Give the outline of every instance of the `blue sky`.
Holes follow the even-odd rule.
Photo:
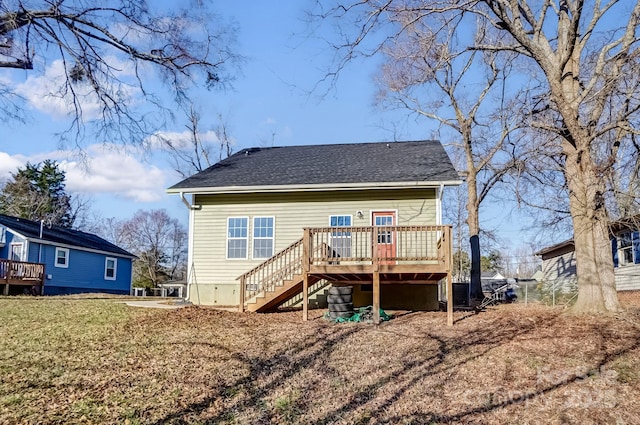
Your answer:
[[[380,111],[373,106],[376,89],[374,82],[375,62],[360,62],[342,72],[335,88],[327,91],[326,85],[309,94],[324,75],[333,53],[323,41],[309,36],[310,31],[305,19],[305,8],[314,2],[284,1],[235,2],[219,2],[217,13],[235,20],[239,27],[238,50],[247,60],[232,89],[223,93],[202,90],[196,100],[202,114],[203,130],[214,124],[217,113],[224,115],[235,143],[234,150],[261,145],[288,145],[422,139],[434,138],[434,124],[426,121],[417,122],[403,111]],[[129,218],[139,209],[166,208],[171,214],[186,223],[187,211],[177,197],[166,195],[163,190],[180,180],[165,157],[157,153],[142,156],[136,152],[111,149],[85,142],[83,147],[90,160],[84,163],[75,159],[53,134],[69,124],[53,105],[38,105],[42,98],[34,91],[46,86],[41,75],[17,70],[0,70],[0,78],[23,85],[24,95],[32,94],[28,123],[4,122],[0,124],[0,177],[5,178],[19,166],[49,158],[59,160],[67,172],[68,190],[90,198],[93,210],[105,217]],[[501,228],[500,237],[520,242],[520,216],[512,215],[502,206],[487,209],[483,217],[492,228]],[[187,121],[180,119],[166,128],[166,132],[183,132]]]

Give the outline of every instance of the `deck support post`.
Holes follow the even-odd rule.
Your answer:
[[[373,276],[373,295],[372,293],[373,299],[373,320],[376,325],[380,324],[380,274],[377,265],[374,269]]]
[[[311,258],[310,260],[310,255],[313,251],[311,246],[312,242],[311,233],[308,228],[304,229],[303,242],[302,264],[303,280],[303,321],[308,321],[308,293],[309,273]]]
[[[9,294],[9,286],[10,286],[7,282],[4,286],[3,293],[4,296],[8,296]]]
[[[445,245],[445,256],[447,276],[447,326],[453,326],[454,322],[453,313],[453,295],[452,272],[452,263],[453,265],[452,251],[451,246],[452,248],[452,231],[451,226],[447,226],[445,232],[445,238],[447,242]]]
[[[372,258],[373,272],[372,293],[373,321],[377,326],[380,322],[380,289],[379,258],[378,254],[379,229],[374,226],[374,232],[372,232]]]
[[[453,326],[454,322],[453,313],[453,293],[452,278],[450,273],[447,278],[447,326]]]
[[[303,321],[308,321],[308,306],[309,302],[308,297],[308,273],[306,272],[304,273],[303,282]]]

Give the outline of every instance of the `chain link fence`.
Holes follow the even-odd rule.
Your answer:
[[[571,305],[575,302],[577,295],[577,280],[574,278],[567,278],[551,281],[517,280],[516,285],[517,285],[516,292],[518,296],[518,301],[526,304],[531,303],[540,303],[551,306],[563,305],[564,306]]]

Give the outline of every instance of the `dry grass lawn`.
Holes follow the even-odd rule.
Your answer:
[[[570,315],[561,309],[518,304],[498,307],[480,314],[456,313],[456,326],[446,327],[446,313],[405,313],[377,327],[369,324],[333,324],[322,320],[322,311],[311,311],[312,320],[302,323],[298,312],[271,314],[243,314],[193,307],[176,310],[155,310],[129,307],[114,300],[55,298],[0,298],[0,424],[38,423],[210,424],[452,424],[640,424],[640,297],[637,293],[622,295],[627,311],[614,316]]]

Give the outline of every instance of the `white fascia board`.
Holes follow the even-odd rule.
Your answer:
[[[460,180],[453,180],[449,181],[437,181],[391,182],[369,183],[352,183],[324,184],[292,185],[250,186],[207,187],[168,189],[165,191],[170,194],[190,193],[193,194],[218,194],[241,193],[261,193],[329,191],[366,190],[393,189],[422,188],[438,188],[442,186],[458,186],[464,182]]]
[[[18,232],[7,226],[3,226],[7,229],[6,230],[19,237],[28,242],[29,238],[19,232]]]

